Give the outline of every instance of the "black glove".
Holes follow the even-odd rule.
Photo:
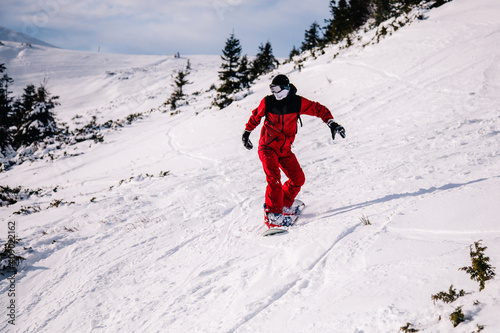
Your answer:
[[[253,144],[251,142],[249,138],[251,132],[245,130],[242,136],[242,141],[244,146],[249,150],[251,150],[253,148]]]
[[[343,138],[345,138],[346,137],[345,130],[342,126],[332,120],[331,119],[328,123],[328,125],[330,128],[332,135],[332,137],[333,141],[335,138],[335,134],[338,133]]]

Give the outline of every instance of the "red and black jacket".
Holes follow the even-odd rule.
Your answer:
[[[262,117],[266,116],[263,125],[259,142],[259,150],[264,149],[273,149],[280,153],[284,153],[291,150],[291,146],[294,141],[297,130],[297,125],[300,115],[309,115],[319,117],[326,123],[333,117],[330,111],[324,106],[319,103],[311,101],[296,94],[297,90],[292,84],[291,89],[287,97],[279,102],[273,95],[267,96],[263,99],[258,107],[253,111],[251,116],[245,127],[246,131],[252,131],[260,124]]]

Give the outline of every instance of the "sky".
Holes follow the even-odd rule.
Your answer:
[[[300,47],[304,37],[304,33],[315,20],[324,27],[324,20],[330,17],[329,0],[166,0],[85,0],[2,0],[0,15],[0,26],[21,32],[62,48],[75,50],[129,54],[154,54],[158,55],[179,53],[184,54],[220,54],[228,37],[233,33],[240,41],[243,49],[242,53],[251,56],[257,54],[259,45],[270,41],[273,48],[274,56],[287,58],[293,46]]]

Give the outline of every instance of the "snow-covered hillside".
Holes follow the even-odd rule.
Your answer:
[[[33,37],[20,32],[14,31],[1,26],[0,27],[0,41],[4,42],[5,41],[10,41],[27,44],[38,45],[49,47],[54,47],[54,46],[50,44]]]
[[[5,63],[18,95],[26,84],[49,79],[47,87],[62,103],[56,110],[58,119],[75,127],[95,116],[100,122],[125,117],[132,113],[154,111],[128,126],[106,132],[102,143],[85,142],[71,147],[66,157],[24,163],[0,174],[0,184],[42,190],[43,194],[0,209],[0,243],[7,241],[8,222],[15,222],[17,234],[22,240],[15,250],[26,259],[15,279],[15,298],[7,296],[12,284],[4,277],[0,282],[0,303],[5,312],[0,323],[3,332],[396,332],[407,323],[421,332],[473,332],[482,324],[485,332],[500,332],[500,283],[496,279],[487,282],[484,291],[459,268],[470,265],[469,246],[481,239],[493,267],[500,267],[500,98],[500,21],[498,0],[455,0],[425,14],[426,19],[408,25],[374,45],[339,50],[333,47],[316,59],[309,58],[300,73],[290,64],[279,67],[279,72],[287,74],[303,96],[326,105],[346,129],[348,138],[332,141],[328,127],[317,118],[304,117],[294,147],[307,179],[299,198],[308,205],[298,223],[287,235],[263,238],[263,207],[265,180],[256,149],[248,151],[241,145],[241,134],[253,108],[267,94],[271,73],[252,86],[252,94],[221,111],[209,108],[220,62],[220,56],[133,56],[86,53],[6,42],[0,48],[0,63]],[[173,71],[183,67],[189,57],[192,68],[189,104],[173,115],[159,107],[170,96]],[[453,303],[432,302],[431,296],[452,286],[470,292]],[[448,317],[460,305],[467,320],[454,328]],[[16,326],[8,323],[7,306],[14,298],[16,306]],[[39,211],[28,215],[13,214],[23,209]],[[364,225],[359,219],[365,215],[372,224]],[[257,130],[250,137],[257,144]]]

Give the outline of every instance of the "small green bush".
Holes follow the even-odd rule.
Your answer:
[[[466,292],[462,289],[457,293],[456,289],[453,288],[453,285],[451,285],[448,292],[440,292],[434,295],[431,295],[431,299],[435,302],[439,300],[444,302],[445,303],[451,303],[453,302],[460,297],[465,296]]]
[[[485,282],[492,279],[495,275],[494,268],[488,263],[490,258],[484,255],[484,251],[488,248],[481,246],[481,240],[474,243],[475,250],[474,251],[471,244],[470,249],[470,254],[472,265],[463,267],[459,269],[464,271],[470,274],[471,280],[479,281],[479,290],[482,291],[485,287]]]
[[[398,332],[408,333],[412,332],[410,333],[418,332],[419,330],[414,328],[410,328],[411,323],[406,323],[406,325],[401,327],[399,331]]]
[[[0,253],[0,274],[5,275],[5,273],[9,274],[10,273],[17,274],[17,268],[25,258],[15,254],[15,247],[20,241],[20,239],[16,237],[11,237],[8,242],[4,244],[3,249]]]
[[[449,317],[454,327],[458,326],[460,323],[465,321],[465,316],[462,310],[462,307],[460,306],[458,307],[457,307],[453,313],[451,313]]]

